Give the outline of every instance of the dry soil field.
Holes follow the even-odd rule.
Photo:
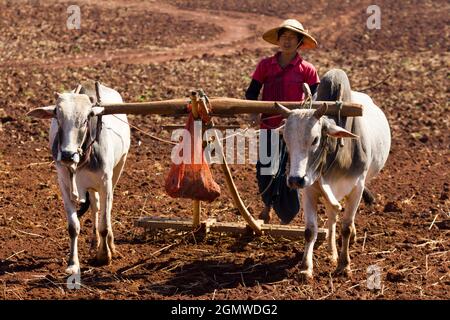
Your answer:
[[[449,299],[450,158],[449,119],[449,5],[447,1],[378,1],[382,14],[381,30],[367,30],[366,25],[368,1],[334,2],[311,0],[301,1],[232,0],[100,1],[79,1],[82,17],[80,30],[68,30],[66,26],[68,1],[0,1],[0,299],[385,299]],[[390,156],[384,170],[369,184],[378,201],[371,207],[361,204],[356,220],[358,239],[351,249],[353,274],[351,278],[332,276],[333,267],[328,263],[324,245],[315,251],[315,280],[305,284],[296,277],[297,265],[302,256],[303,240],[291,241],[285,239],[236,237],[214,234],[201,241],[173,232],[146,234],[133,224],[140,215],[190,218],[191,201],[168,198],[163,187],[170,163],[171,146],[155,140],[133,129],[131,149],[125,171],[115,191],[113,214],[113,224],[119,256],[110,266],[94,267],[88,248],[91,222],[88,214],[83,219],[79,246],[82,268],[82,289],[68,291],[64,272],[69,246],[65,215],[48,146],[48,121],[37,121],[25,116],[28,109],[53,103],[53,92],[73,89],[78,82],[89,79],[99,80],[119,91],[126,101],[142,101],[185,97],[190,88],[203,88],[209,95],[242,98],[256,64],[261,58],[271,55],[274,49],[264,43],[258,35],[267,28],[288,17],[298,18],[320,42],[320,49],[304,53],[304,57],[318,68],[320,76],[333,67],[343,68],[349,75],[353,88],[368,93],[387,115],[391,127],[393,140]],[[245,202],[255,215],[262,207],[257,192],[254,165],[233,165],[232,170]],[[212,169],[224,193],[214,203],[204,205],[204,212],[221,221],[239,221],[219,167],[213,164]],[[163,124],[185,122],[184,117],[130,116],[130,122],[147,132],[168,139],[171,133],[162,129]],[[380,266],[382,274],[382,290],[368,290],[367,267],[371,265]],[[224,124],[248,126],[248,117],[219,120]],[[325,213],[319,216],[320,226],[325,224]],[[172,244],[153,258],[152,253]],[[299,215],[292,224],[303,225]]]

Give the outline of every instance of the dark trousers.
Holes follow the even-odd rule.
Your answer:
[[[286,146],[282,138],[280,136],[279,143],[279,165],[278,169],[274,175],[267,175],[261,174],[261,168],[269,168],[271,164],[263,164],[258,160],[256,166],[258,186],[264,204],[273,208],[277,215],[283,223],[290,223],[300,210],[299,192],[295,189],[291,189],[287,186],[286,173],[286,168],[289,158]],[[271,130],[267,130],[267,154],[271,155]],[[261,147],[261,137],[260,139],[260,149]]]

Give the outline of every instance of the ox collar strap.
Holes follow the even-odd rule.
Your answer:
[[[313,168],[314,172],[322,174],[324,165],[326,158],[326,151],[328,143],[328,136],[325,131],[326,130],[322,130],[322,138],[314,159],[311,165],[309,166]]]
[[[98,114],[97,118],[96,129],[96,134],[93,139],[90,133],[90,121],[92,121],[92,117],[89,118],[88,123],[89,136],[91,141],[89,143],[86,148],[82,149],[80,153],[82,159],[77,168],[81,168],[88,163],[92,153],[93,145],[96,141],[99,142],[100,135],[102,127],[102,116]],[[100,84],[97,80],[95,83],[95,102],[92,107],[100,106],[101,101],[100,90]]]
[[[78,151],[80,155],[80,162],[77,167],[81,168],[87,164],[91,156],[93,148],[93,144],[96,142],[99,142],[100,135],[102,127],[102,117],[101,115],[97,116],[96,131],[95,137],[92,137],[91,132],[90,133],[91,129],[90,123],[94,117],[90,117],[88,121],[88,127],[86,133],[86,138],[83,140],[85,140]],[[88,139],[86,139],[88,136],[90,139],[89,143],[84,147],[85,143]]]
[[[343,147],[343,144],[341,138],[334,138],[336,139],[336,143],[334,151],[332,155],[332,160],[326,168],[325,167],[325,163],[328,157],[329,156],[325,154],[322,158],[322,161],[320,171],[322,176],[326,175],[335,162],[337,158],[339,150]],[[328,135],[327,137],[326,135],[327,139],[323,139],[328,141]],[[327,147],[324,147],[324,151],[326,148]]]

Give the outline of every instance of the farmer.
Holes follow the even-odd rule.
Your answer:
[[[300,22],[294,19],[287,19],[280,26],[269,30],[262,35],[264,40],[279,47],[279,51],[274,55],[264,59],[259,62],[252,76],[252,80],[246,92],[246,100],[257,100],[262,87],[262,100],[269,101],[300,101],[304,99],[302,85],[305,81],[310,87],[313,95],[319,85],[319,78],[315,67],[300,56],[298,50],[314,49],[317,45],[317,41],[305,30]],[[267,223],[271,217],[271,208],[273,208],[283,223],[289,223],[296,215],[300,208],[298,191],[288,188],[285,175],[288,156],[283,140],[279,139],[279,165],[272,166],[270,171],[271,163],[261,163],[259,158],[256,166],[258,185],[265,207],[259,217]],[[253,121],[260,124],[260,129],[267,129],[267,140],[262,139],[265,130],[261,130],[260,137],[260,148],[262,148],[265,140],[267,145],[267,156],[271,155],[271,134],[274,134],[271,129],[275,129],[281,126],[283,116],[279,115],[258,114],[253,116]]]

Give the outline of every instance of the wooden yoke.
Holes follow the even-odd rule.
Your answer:
[[[100,105],[105,109],[103,114],[115,114],[119,113],[134,114],[141,114],[180,115],[190,113],[186,106],[190,102],[186,99],[173,99],[169,100],[148,102],[136,103],[104,104]],[[211,113],[212,116],[233,116],[239,114],[251,114],[255,113],[276,114],[280,113],[279,109],[274,107],[276,101],[258,101],[237,99],[222,97],[208,99],[212,106]],[[339,108],[334,101],[311,101],[311,107],[315,109],[325,104],[328,106],[326,115],[338,115],[339,109],[341,112],[341,116],[349,117],[350,116],[361,116],[363,111],[363,107],[359,104],[347,102],[342,103],[342,108]],[[301,107],[301,102],[278,102],[289,109],[293,109]]]

